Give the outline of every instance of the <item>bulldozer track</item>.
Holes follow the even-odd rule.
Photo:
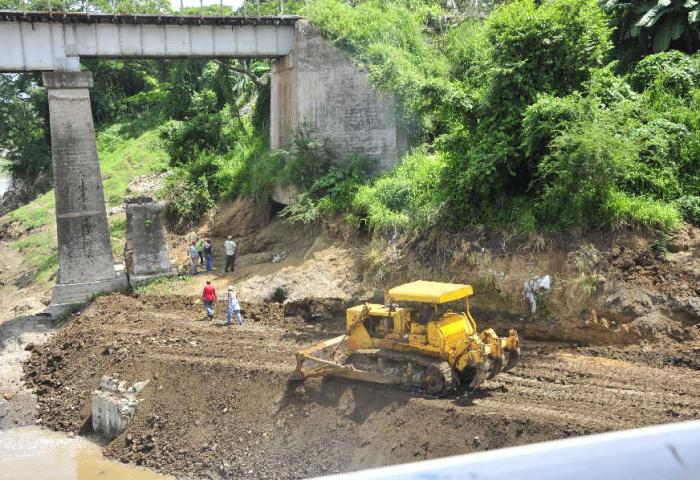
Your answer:
[[[380,359],[389,360],[393,362],[406,364],[408,370],[412,364],[420,365],[435,370],[437,374],[441,377],[441,385],[421,385],[416,382],[402,382],[394,384],[412,391],[417,390],[435,396],[443,396],[455,391],[459,385],[459,379],[456,373],[448,363],[442,360],[429,358],[421,355],[382,349],[364,349],[349,353],[346,360],[346,364],[355,364],[352,357],[361,357],[367,359]]]

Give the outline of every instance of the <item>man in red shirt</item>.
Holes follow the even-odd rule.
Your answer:
[[[213,309],[214,303],[216,300],[216,292],[214,287],[209,280],[207,281],[202,294],[202,300],[204,304],[206,309],[207,319],[212,321],[214,312]]]

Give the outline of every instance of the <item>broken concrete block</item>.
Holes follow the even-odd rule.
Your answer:
[[[129,426],[141,400],[137,398],[137,394],[143,391],[148,381],[135,383],[132,387],[127,387],[126,383],[117,377],[102,377],[97,388],[92,394],[92,422],[93,430],[106,440],[112,440],[125,431]]]
[[[126,213],[126,235],[125,260],[131,284],[162,276],[176,275],[176,271],[171,264],[163,218],[164,204],[146,196],[127,198]]]

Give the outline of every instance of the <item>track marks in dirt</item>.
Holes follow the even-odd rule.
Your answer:
[[[659,366],[653,362],[635,361],[633,351],[606,347],[591,355],[589,351],[560,344],[525,342],[522,361],[515,369],[483,384],[483,388],[450,398],[430,398],[382,386],[329,378],[290,382],[297,349],[329,335],[297,318],[285,318],[280,304],[244,304],[250,320],[244,327],[227,327],[202,321],[202,309],[191,297],[130,297],[115,295],[99,298],[84,312],[75,318],[35,353],[26,367],[27,381],[35,386],[41,406],[40,416],[46,425],[56,429],[79,431],[88,424],[90,395],[101,375],[117,373],[130,382],[151,379],[130,430],[106,447],[108,456],[177,474],[231,478],[295,478],[437,457],[636,426],[700,417],[700,372],[691,368]]]
[[[676,367],[656,368],[624,361],[582,356],[578,356],[573,353],[558,353],[550,355],[534,355],[526,350],[521,364],[509,374],[501,375],[485,385],[486,390],[496,393],[483,401],[484,406],[492,401],[516,414],[531,415],[553,418],[563,418],[595,431],[626,428],[670,421],[700,417],[700,375],[688,369]]]

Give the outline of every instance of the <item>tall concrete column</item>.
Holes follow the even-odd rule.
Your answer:
[[[93,294],[118,288],[124,282],[124,278],[116,273],[113,259],[105,206],[103,188],[97,152],[94,128],[88,89],[93,85],[91,72],[48,72],[43,74],[43,82],[48,91],[58,241],[59,271],[56,285],[53,291],[50,310],[59,310],[68,305],[81,303],[89,299]]]

